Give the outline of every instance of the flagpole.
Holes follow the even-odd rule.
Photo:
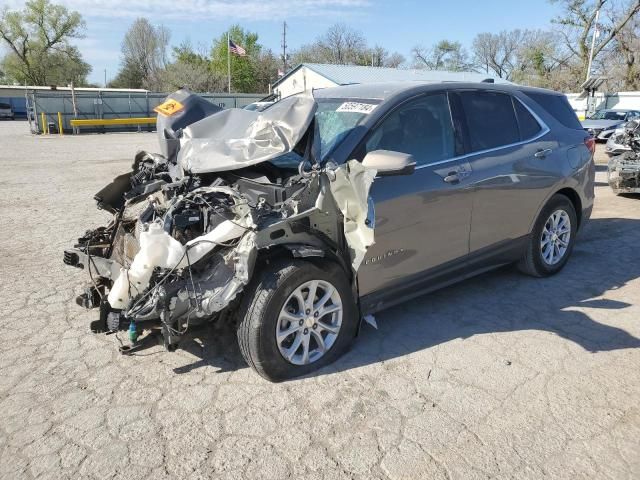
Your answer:
[[[595,44],[596,37],[598,33],[598,23],[599,19],[600,9],[598,8],[596,12],[595,19],[595,24],[592,39],[589,58],[586,80],[590,78],[591,71],[593,59],[593,55]]]
[[[231,33],[227,32],[227,45],[228,75],[228,93],[231,93],[231,75],[230,44],[230,34]]]

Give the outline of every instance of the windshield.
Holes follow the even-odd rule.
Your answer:
[[[380,102],[379,100],[367,99],[335,99],[315,98],[318,106],[315,116],[318,127],[320,146],[320,159],[324,160],[334,147],[338,145],[364,117],[372,112]],[[271,160],[272,164],[282,168],[296,168],[303,159],[300,155],[292,151]]]
[[[371,113],[380,102],[379,100],[359,99],[321,99],[316,99],[318,104],[318,108],[315,115],[320,138],[320,149],[321,159],[325,159],[328,153],[341,141],[349,134],[354,127],[358,125],[365,116]]]
[[[590,118],[596,120],[624,120],[625,116],[625,112],[611,111],[598,111],[593,114]]]

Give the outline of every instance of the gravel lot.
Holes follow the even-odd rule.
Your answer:
[[[183,349],[171,355],[157,345],[132,358],[119,355],[116,336],[90,335],[87,323],[97,315],[77,307],[73,300],[85,280],[82,273],[62,265],[62,252],[85,228],[103,223],[107,214],[96,210],[91,195],[130,164],[136,148],[156,149],[154,134],[31,137],[24,122],[1,122],[0,127],[0,206],[3,234],[0,240],[0,478],[35,478],[182,478],[436,479],[511,478],[640,478],[640,197],[615,197],[607,186],[603,167],[599,167],[595,215],[577,243],[572,260],[561,274],[543,281],[522,276],[509,267],[487,274],[377,315],[379,329],[365,328],[354,349],[334,365],[309,378],[276,385],[265,382],[243,364],[231,329],[198,329]]]

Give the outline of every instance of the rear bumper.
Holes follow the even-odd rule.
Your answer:
[[[582,230],[587,222],[588,222],[592,214],[593,209],[593,205],[589,205],[591,206],[582,209],[581,217],[581,221],[579,223],[579,230]]]

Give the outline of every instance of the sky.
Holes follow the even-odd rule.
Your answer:
[[[551,19],[558,13],[558,6],[546,0],[451,0],[447,1],[423,0],[165,0],[53,0],[81,13],[86,21],[85,38],[76,41],[85,59],[93,68],[89,81],[100,85],[104,84],[105,68],[108,80],[116,75],[120,61],[120,44],[127,29],[137,17],[145,17],[154,24],[167,26],[171,32],[171,45],[178,45],[188,39],[194,47],[204,46],[208,49],[214,39],[235,23],[259,35],[260,44],[279,54],[281,50],[282,21],[286,21],[288,26],[287,36],[288,50],[294,50],[301,45],[312,42],[335,23],[342,22],[361,32],[370,45],[379,44],[391,52],[397,51],[410,60],[411,50],[416,44],[430,45],[442,39],[459,41],[468,48],[474,36],[481,32],[496,32],[518,28],[527,29],[549,28]],[[0,7],[23,8],[25,0],[0,0]]]

